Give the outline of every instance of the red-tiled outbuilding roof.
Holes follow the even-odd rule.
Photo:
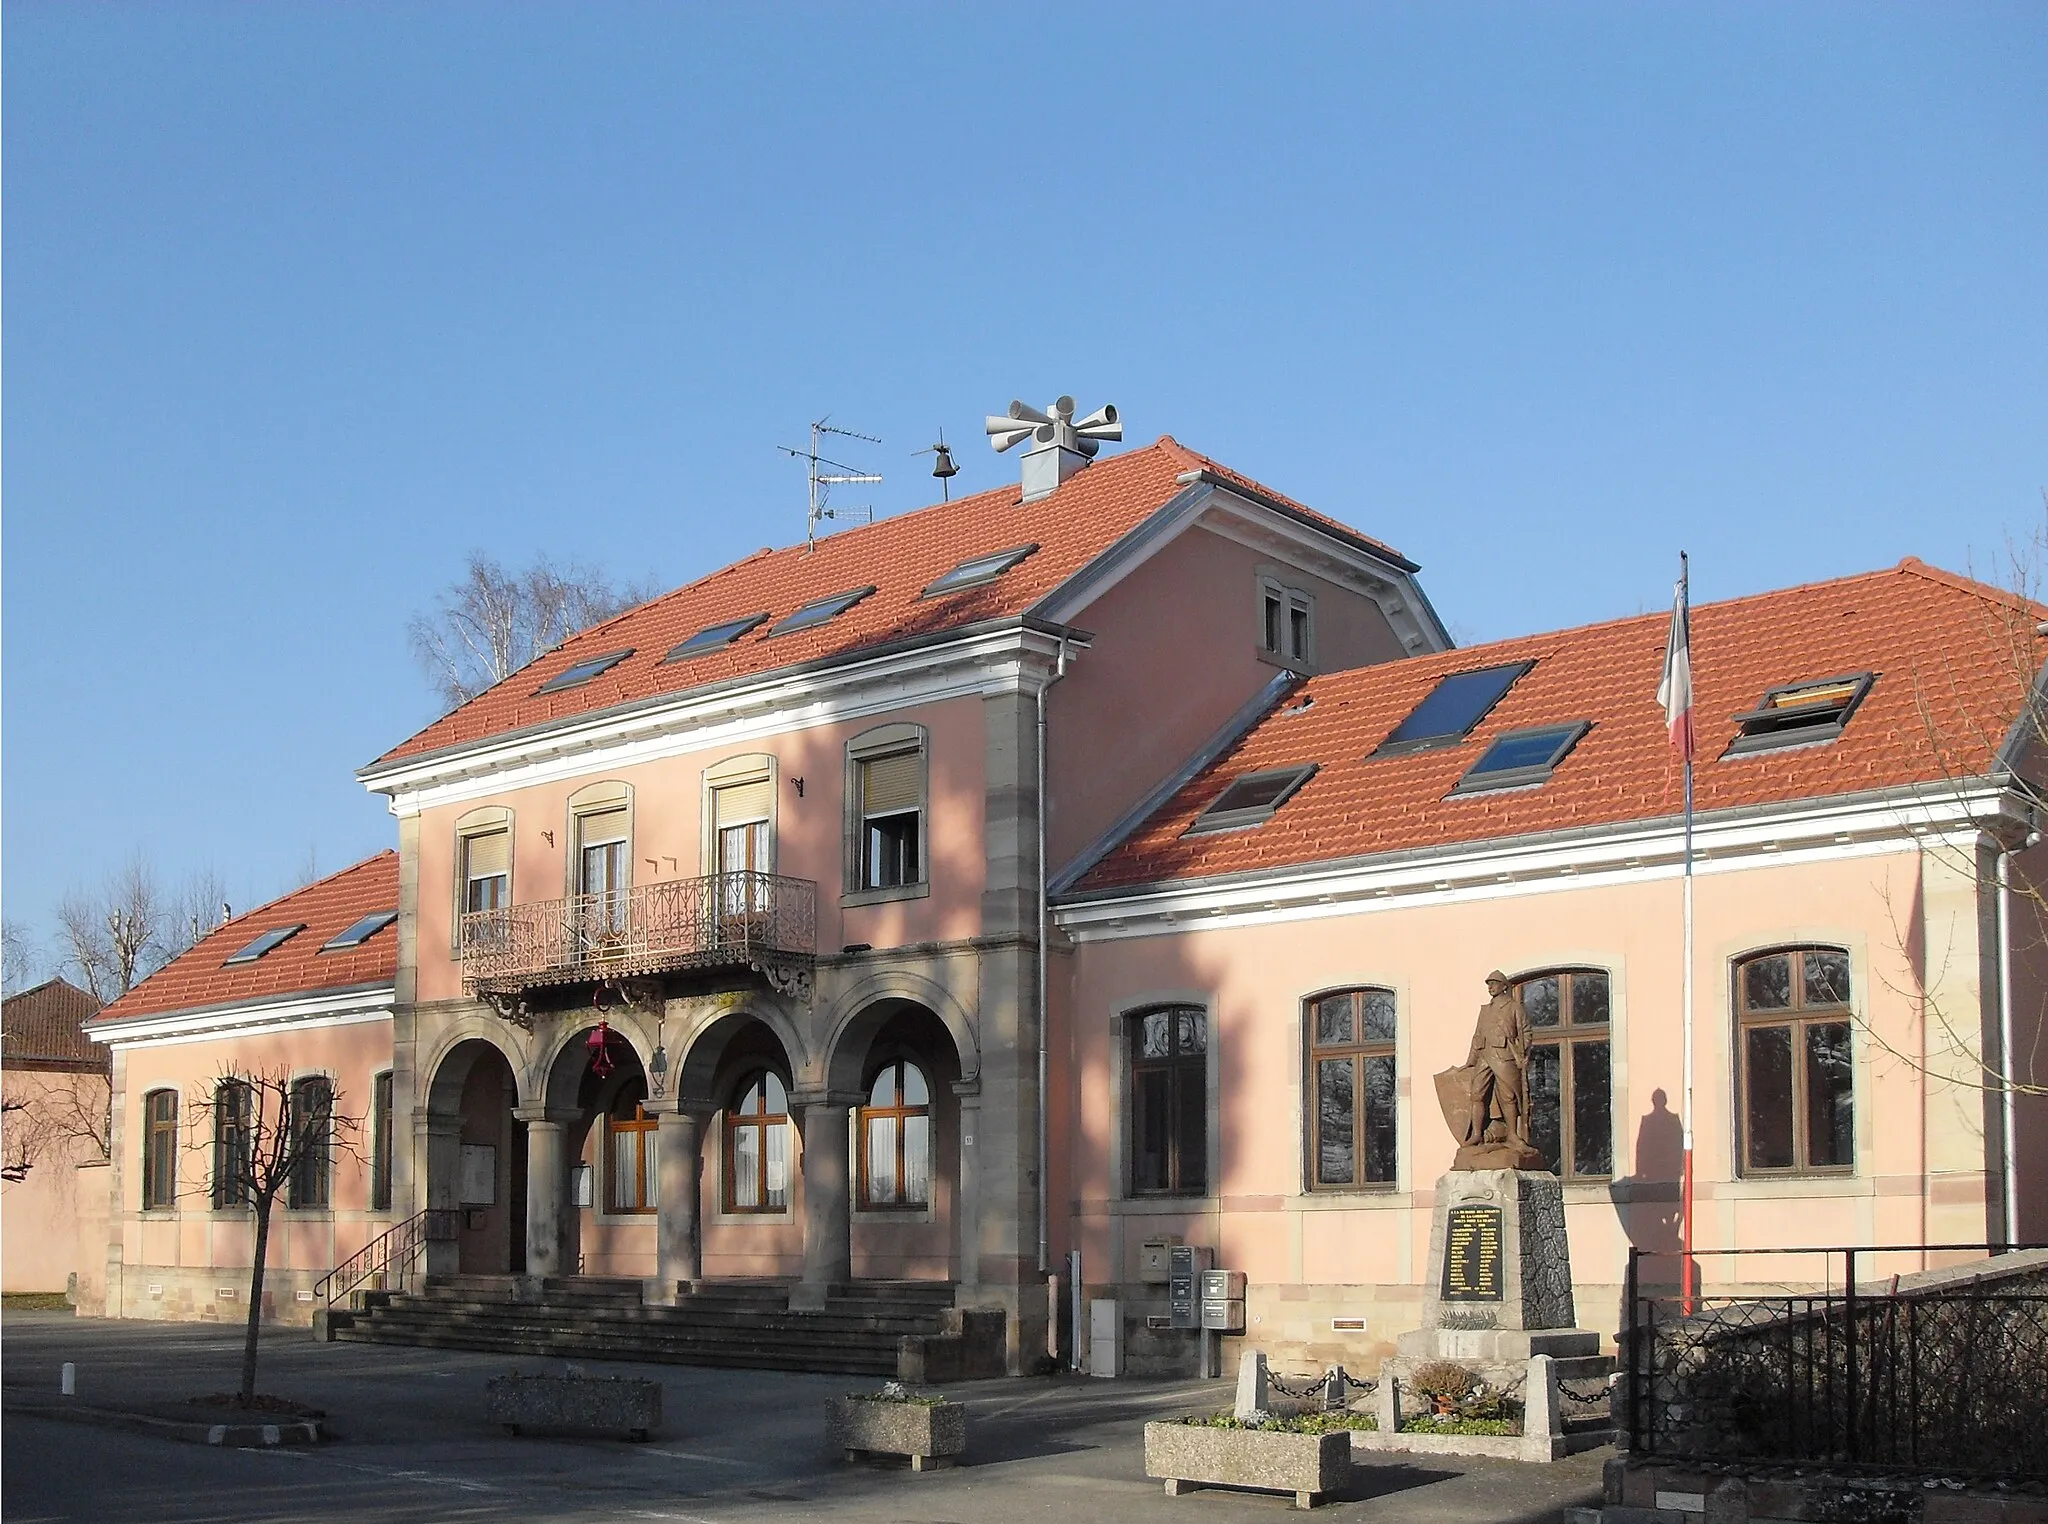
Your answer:
[[[1078,881],[1076,894],[1671,816],[1682,811],[1682,776],[1657,699],[1670,615],[1659,613],[1318,676],[1304,684]],[[2045,612],[2037,605],[1908,559],[1895,568],[1694,608],[1691,645],[1696,731],[1695,803],[1700,813],[1975,777],[1989,773],[2048,648],[2034,628]],[[1726,757],[1743,716],[1773,687],[1869,671],[1877,677],[1837,740]],[[1459,745],[1374,758],[1372,753],[1444,676],[1521,661],[1535,663]],[[1592,727],[1540,786],[1451,797],[1453,786],[1503,732],[1582,721]],[[1182,834],[1234,777],[1310,762],[1319,769],[1264,825],[1210,834]]]
[[[112,1065],[109,1050],[84,1035],[82,1025],[100,1009],[99,999],[61,978],[54,978],[0,1002],[0,1061],[10,1068],[76,1070],[107,1073]]]
[[[186,952],[105,1007],[91,1025],[96,1032],[140,1016],[373,985],[395,979],[397,925],[384,925],[356,946],[322,952],[323,946],[367,916],[398,910],[398,854],[388,850],[221,924]],[[231,964],[227,960],[267,932],[298,924],[304,928],[252,961]]]
[[[390,750],[375,766],[633,702],[1027,612],[1183,489],[1178,477],[1199,470],[1247,491],[1406,569],[1398,553],[1163,436],[1153,445],[1097,461],[1042,499],[1025,504],[1016,485],[925,508],[829,536],[815,546],[762,551],[591,628]],[[938,578],[965,560],[1033,543],[1038,550],[992,583],[931,599],[921,595]],[[677,646],[706,627],[759,614],[771,618],[725,648],[674,663],[663,659]],[[774,636],[772,624],[814,600],[869,587],[875,590],[839,616],[803,631]],[[586,683],[542,693],[544,684],[581,663],[628,648],[633,654]]]

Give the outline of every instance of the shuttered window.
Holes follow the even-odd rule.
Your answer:
[[[719,786],[714,791],[714,824],[719,829],[769,818],[772,796],[770,780],[765,777],[748,782]]]
[[[863,809],[868,816],[916,809],[920,801],[921,785],[921,752],[912,750],[864,760],[861,765]]]
[[[924,779],[924,758],[921,746],[860,759],[857,764],[857,790],[860,812],[858,889],[866,890],[899,888],[924,881],[921,821]]]
[[[499,830],[463,838],[464,912],[475,912],[503,909],[509,900],[509,832]]]
[[[585,846],[626,840],[628,836],[628,812],[624,807],[581,815],[578,820],[578,831],[581,844]]]

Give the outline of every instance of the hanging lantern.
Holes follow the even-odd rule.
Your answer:
[[[608,1050],[611,1037],[607,1021],[601,1020],[599,1024],[590,1034],[587,1040],[590,1071],[599,1079],[606,1079],[614,1072],[616,1065]]]

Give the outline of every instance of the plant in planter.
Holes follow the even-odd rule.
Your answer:
[[[876,1392],[850,1393],[834,1400],[830,1411],[833,1442],[849,1462],[865,1454],[887,1454],[907,1456],[914,1472],[952,1463],[966,1448],[966,1406],[953,1403],[942,1395],[917,1393],[892,1380]]]
[[[1410,1388],[1418,1394],[1429,1398],[1436,1416],[1449,1417],[1456,1414],[1460,1405],[1472,1396],[1479,1383],[1471,1371],[1453,1361],[1433,1360],[1418,1367],[1409,1381]]]
[[[1370,1417],[1345,1413],[1308,1413],[1288,1418],[1261,1410],[1241,1419],[1227,1413],[1145,1425],[1146,1475],[1163,1480],[1168,1496],[1176,1496],[1194,1486],[1231,1486],[1292,1492],[1297,1507],[1307,1508],[1350,1478],[1351,1429],[1373,1427]]]

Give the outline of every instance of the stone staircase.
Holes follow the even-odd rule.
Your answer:
[[[703,1282],[672,1306],[646,1304],[638,1280],[594,1277],[549,1278],[540,1283],[538,1295],[522,1297],[520,1283],[506,1276],[453,1275],[430,1277],[418,1293],[365,1291],[351,1310],[335,1309],[327,1319],[328,1338],[351,1341],[554,1357],[623,1360],[937,1380],[1002,1372],[1002,1313],[954,1310],[951,1282],[858,1282],[833,1288],[822,1311],[791,1311],[785,1281]]]

